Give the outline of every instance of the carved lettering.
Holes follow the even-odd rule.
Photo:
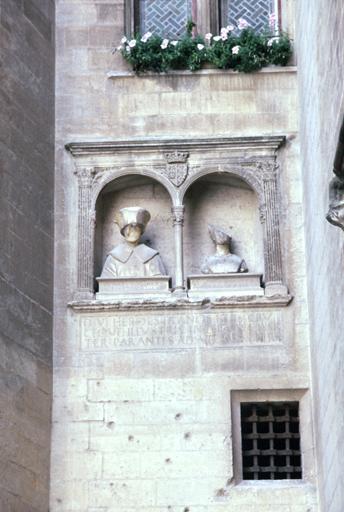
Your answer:
[[[165,351],[171,349],[219,348],[247,346],[278,345],[283,344],[284,340],[282,325],[281,311],[256,311],[254,312],[235,312],[187,314],[187,322],[183,314],[173,313],[175,314],[162,315],[158,313],[152,313],[148,316],[139,314],[118,313],[114,316],[86,316],[80,318],[79,330],[81,349],[85,351],[130,350],[158,350]]]

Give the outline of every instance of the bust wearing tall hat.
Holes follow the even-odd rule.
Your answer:
[[[145,209],[138,207],[127,207],[121,209],[116,216],[115,221],[119,227],[121,235],[124,237],[124,241],[113,249],[108,255],[103,268],[101,278],[131,277],[148,277],[166,275],[165,269],[158,251],[149,247],[143,243],[140,243],[140,239],[150,219],[150,213]]]

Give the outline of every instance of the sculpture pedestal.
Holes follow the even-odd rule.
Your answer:
[[[150,297],[165,298],[171,295],[171,278],[168,276],[154,276],[156,277],[124,278],[96,278],[99,285],[99,291],[96,295],[96,300],[108,300],[113,298],[117,299],[122,298],[152,298]]]
[[[211,298],[215,297],[248,296],[264,296],[264,290],[261,286],[261,274],[249,273],[235,273],[231,274],[207,274],[188,276],[188,297],[209,297]]]

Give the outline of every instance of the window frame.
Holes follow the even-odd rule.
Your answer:
[[[312,426],[311,421],[311,411],[310,394],[307,389],[271,390],[261,390],[232,390],[230,399],[231,403],[232,431],[232,435],[233,475],[235,484],[246,485],[270,485],[274,486],[289,485],[301,485],[309,482],[313,482],[315,478],[314,462],[315,458]],[[246,402],[299,402],[299,419],[300,443],[302,467],[302,479],[254,480],[243,479],[242,448],[241,423],[241,403]]]
[[[198,32],[204,34],[210,31],[213,34],[218,33],[220,26],[219,10],[218,6],[221,0],[192,0],[192,7],[193,19],[197,25]],[[140,32],[140,0],[125,0],[124,5],[124,27],[126,36],[132,37],[135,33]]]
[[[230,5],[230,0],[192,0],[192,7],[193,19],[197,25],[198,33],[203,34],[210,32],[213,34],[219,33],[221,27],[227,25],[227,17],[225,13],[227,13]],[[124,0],[124,20],[125,34],[128,36],[134,36],[134,34],[140,31],[140,0]],[[281,28],[281,14],[282,0],[274,0],[275,7],[277,14],[278,23]]]

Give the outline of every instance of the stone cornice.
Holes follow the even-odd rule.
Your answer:
[[[283,135],[276,135],[272,136],[240,137],[225,137],[182,139],[136,139],[124,140],[102,141],[90,141],[70,142],[64,146],[74,157],[78,157],[132,151],[136,152],[153,151],[178,151],[199,150],[234,149],[248,149],[252,150],[267,149],[274,151],[278,150],[285,142],[287,138]]]
[[[211,299],[207,298],[201,299],[191,299],[182,297],[166,299],[142,299],[102,301],[96,300],[90,300],[72,301],[67,305],[76,312],[108,312],[119,311],[142,310],[154,310],[158,309],[171,310],[177,310],[228,309],[239,308],[243,309],[252,308],[267,308],[286,307],[292,300],[292,296],[288,294],[284,296],[276,296],[271,298],[254,296],[245,296],[217,299]]]

